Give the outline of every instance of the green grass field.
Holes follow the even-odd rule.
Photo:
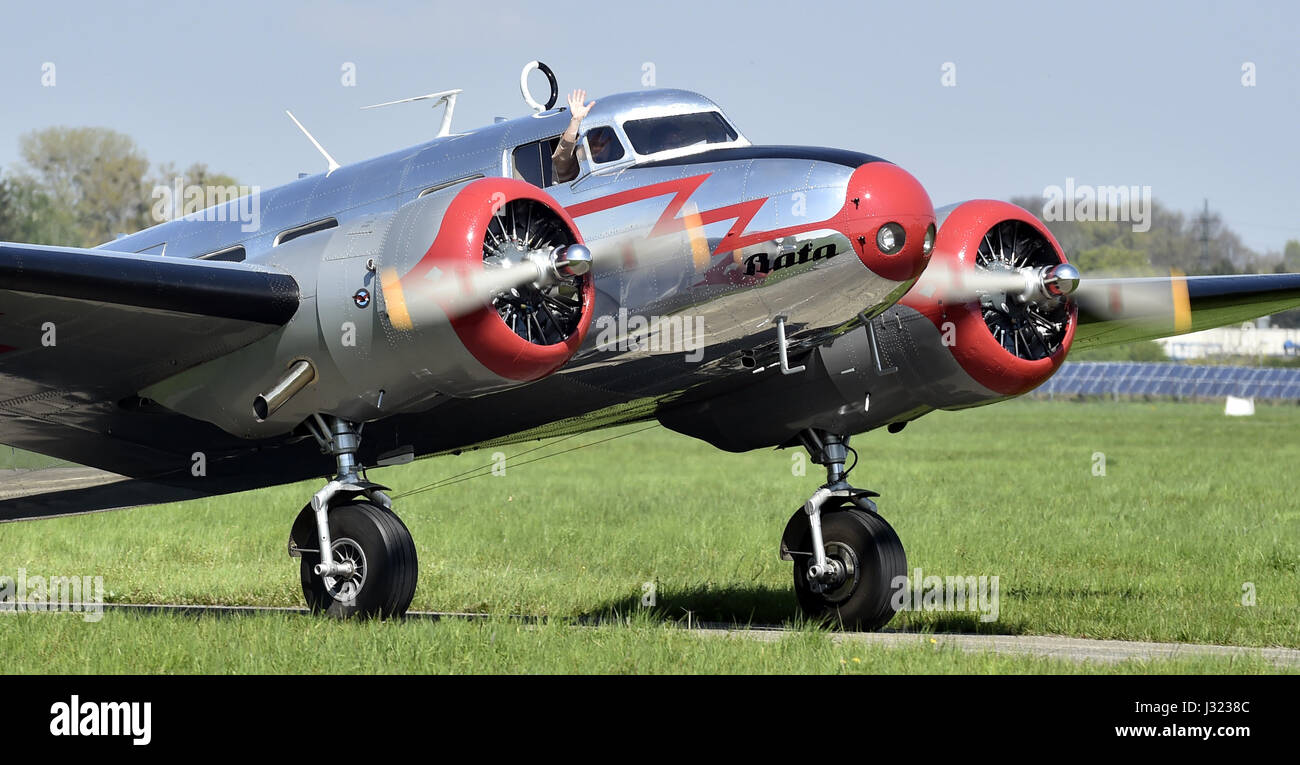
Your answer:
[[[777,558],[778,537],[789,515],[822,480],[817,465],[796,477],[791,450],[732,455],[658,428],[527,465],[511,465],[642,427],[582,435],[512,460],[536,443],[507,448],[506,476],[490,475],[399,499],[397,508],[415,536],[422,570],[413,608],[491,614],[483,621],[344,624],[290,614],[209,618],[109,613],[96,625],[72,615],[0,615],[0,650],[7,671],[184,672],[278,671],[745,672],[1274,671],[1257,662],[1204,660],[1093,667],[1023,658],[963,655],[954,651],[840,645],[794,619],[790,565]],[[871,434],[854,441],[863,458],[853,483],[882,492],[880,507],[907,546],[909,566],[930,575],[999,576],[999,620],[986,624],[971,613],[907,612],[890,627],[1300,648],[1300,407],[1262,406],[1252,418],[1226,418],[1220,404],[1022,402],[922,418],[899,435]],[[297,564],[284,553],[288,526],[317,484],[306,483],[190,503],[0,526],[0,575],[103,576],[109,601],[300,606]],[[370,472],[399,493],[491,462],[491,453],[475,452]],[[694,620],[796,625],[800,629],[776,644],[708,637],[677,628],[688,617]],[[568,626],[569,617],[631,615],[629,625]],[[640,607],[646,582],[656,583],[656,608]],[[551,618],[538,626],[509,619],[517,614]],[[1105,455],[1105,476],[1093,475],[1097,452]]]

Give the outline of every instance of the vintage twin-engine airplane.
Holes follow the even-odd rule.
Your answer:
[[[0,442],[130,477],[116,484],[4,500],[1,521],[221,494],[333,474],[293,523],[289,544],[309,606],[338,615],[401,615],[411,602],[417,578],[416,548],[384,488],[365,479],[365,468],[472,448],[651,420],[729,451],[802,446],[826,471],[826,482],[788,522],[779,552],[794,564],[794,590],[804,612],[872,629],[892,618],[891,581],[907,571],[903,546],[866,491],[848,484],[849,436],[885,426],[893,433],[927,412],[995,403],[1027,392],[1054,374],[1071,348],[1125,342],[1226,324],[1300,305],[1300,274],[1087,280],[1074,269],[1051,234],[1031,213],[1004,202],[976,199],[936,211],[922,185],[903,168],[874,156],[836,149],[752,145],[713,102],[692,92],[661,89],[602,97],[582,123],[576,179],[556,184],[550,156],[570,117],[551,100],[532,114],[460,134],[444,129],[428,143],[298,180],[257,195],[261,227],[248,232],[236,202],[143,230],[92,250],[0,243]],[[592,324],[602,318],[617,328],[617,342],[599,342]]]

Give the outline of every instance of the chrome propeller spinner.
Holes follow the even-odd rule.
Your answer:
[[[981,241],[975,261],[976,268],[988,277],[986,287],[978,296],[986,325],[996,340],[1008,351],[1021,358],[1035,360],[1049,357],[1058,351],[1065,338],[1070,316],[1067,299],[1079,287],[1080,275],[1076,268],[1059,260],[1055,250],[1037,230],[1022,221],[1001,222],[988,231]],[[980,279],[973,285],[978,291]]]
[[[483,245],[483,262],[486,271],[517,272],[520,278],[494,291],[489,301],[503,321],[516,335],[538,345],[547,345],[563,342],[578,329],[583,311],[581,279],[591,268],[591,252],[584,246],[572,242],[566,229],[552,212],[534,200],[520,199],[505,204],[488,226]]]

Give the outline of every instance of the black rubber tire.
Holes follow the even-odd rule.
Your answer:
[[[849,630],[873,631],[884,627],[896,613],[895,582],[897,577],[905,577],[907,573],[906,555],[901,541],[890,525],[880,515],[854,508],[822,513],[823,543],[828,548],[838,545],[851,549],[856,556],[859,576],[856,584],[833,599],[812,590],[805,574],[812,560],[811,555],[794,555],[793,572],[795,593],[800,609],[807,618]],[[812,549],[811,531],[804,531],[795,550],[808,551]]]
[[[308,606],[313,612],[323,612],[336,617],[389,618],[403,615],[412,601],[417,582],[418,568],[415,546],[409,530],[393,512],[364,501],[355,501],[332,508],[329,513],[331,540],[351,539],[358,544],[365,555],[366,571],[364,583],[353,599],[340,600],[331,595],[323,577],[316,575],[314,570],[320,559],[319,553],[303,551],[300,561],[301,586]],[[307,546],[302,539],[299,546]]]

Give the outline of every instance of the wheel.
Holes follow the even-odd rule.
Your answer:
[[[843,581],[837,585],[829,585],[821,592],[815,591],[807,576],[807,570],[813,559],[809,554],[795,554],[793,570],[795,594],[801,611],[810,619],[821,620],[852,630],[877,630],[892,620],[899,604],[895,602],[896,577],[906,577],[907,565],[903,545],[894,530],[881,516],[854,508],[825,512],[821,515],[823,540],[828,560],[839,562],[844,572]],[[804,516],[805,529],[795,550],[812,551],[811,530],[806,529],[806,516],[801,509],[795,514]]]
[[[301,549],[300,574],[303,593],[309,609],[342,618],[355,616],[384,618],[405,614],[415,592],[418,570],[415,546],[409,531],[395,513],[364,501],[354,501],[330,509],[329,516],[332,555],[336,562],[351,562],[355,567],[355,573],[340,577],[316,575],[315,568],[321,561],[315,540],[315,519],[309,507],[303,512],[311,517],[305,524],[302,515],[294,528],[294,540]]]

